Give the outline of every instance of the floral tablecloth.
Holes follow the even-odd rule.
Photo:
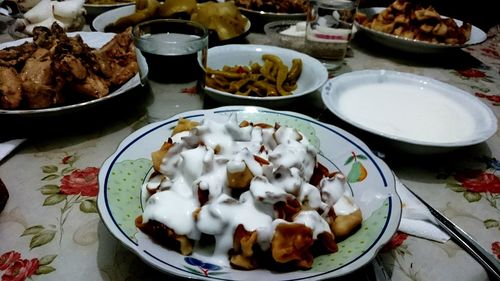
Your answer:
[[[0,177],[11,195],[0,217],[0,274],[3,280],[141,280],[172,279],[145,264],[120,244],[107,230],[101,221],[97,210],[96,197],[98,190],[97,176],[101,165],[127,135],[149,122],[169,117],[183,111],[220,106],[215,102],[192,93],[188,85],[167,85],[150,82],[143,91],[148,93],[137,98],[142,102],[121,103],[117,113],[107,112],[103,114],[85,113],[77,119],[42,122],[29,135],[28,140],[11,155],[0,163]],[[498,206],[500,197],[500,137],[498,133],[484,144],[442,155],[422,156],[404,154],[364,137],[359,136],[384,159],[403,182],[473,236],[486,250],[500,259],[500,211]],[[470,47],[454,55],[428,60],[422,57],[393,53],[368,41],[356,38],[352,43],[352,55],[345,59],[341,67],[331,73],[332,77],[353,70],[381,68],[407,72],[428,76],[459,87],[478,97],[500,117],[500,36],[495,36],[499,28],[494,28],[489,39],[480,45]],[[453,242],[437,243],[398,232],[379,255],[392,280],[488,280],[487,274],[477,262]],[[285,109],[298,111],[327,122],[342,126],[325,107],[317,93],[299,103]],[[247,41],[254,43],[270,43],[263,35],[251,33]],[[366,276],[361,270],[356,276]]]

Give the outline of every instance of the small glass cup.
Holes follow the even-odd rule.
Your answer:
[[[306,44],[307,52],[314,57],[332,60],[342,60],[345,56],[347,51],[347,47],[352,35],[353,25],[357,8],[359,4],[359,0],[310,0],[310,4],[307,15],[306,36]]]
[[[158,19],[140,23],[133,27],[132,33],[137,52],[145,58],[149,69],[148,74],[148,78],[160,83],[185,83],[196,81],[198,91],[201,92],[204,86],[207,60],[208,38],[209,33],[207,28],[200,24],[189,20],[167,19]]]

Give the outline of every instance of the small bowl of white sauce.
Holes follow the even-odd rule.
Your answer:
[[[469,93],[451,85],[427,77],[401,72],[385,70],[363,70],[344,74],[329,80],[322,89],[322,98],[326,106],[338,117],[344,121],[360,129],[396,142],[407,151],[418,153],[433,153],[444,152],[457,148],[477,144],[485,141],[497,131],[497,120],[492,111],[476,97]]]
[[[291,20],[282,20],[280,21],[275,21],[265,24],[264,29],[265,34],[269,37],[273,45],[281,47],[295,50],[303,52],[305,51],[305,37],[306,23],[305,21]]]

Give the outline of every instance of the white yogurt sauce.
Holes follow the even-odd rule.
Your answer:
[[[469,114],[465,108],[451,98],[447,97],[432,89],[397,83],[376,83],[351,87],[341,94],[338,101],[338,107],[340,112],[354,122],[381,133],[418,141],[441,143],[458,141],[471,135],[475,128],[473,116]]]
[[[305,37],[306,26],[306,22],[304,21],[300,21],[302,22],[298,22],[294,25],[292,25],[286,29],[280,32],[280,34],[292,36],[301,37]]]
[[[174,143],[165,155],[161,164],[159,174],[152,177],[143,186],[143,193],[146,197],[153,193],[145,202],[143,221],[154,220],[164,224],[179,234],[197,240],[202,233],[213,235],[216,242],[211,256],[217,263],[228,264],[228,251],[232,248],[234,231],[239,225],[243,225],[246,231],[257,231],[260,249],[265,250],[270,246],[276,226],[281,223],[290,223],[276,217],[273,205],[277,202],[285,202],[289,199],[296,199],[306,206],[294,219],[294,223],[303,224],[313,230],[314,240],[322,232],[332,233],[327,221],[319,214],[327,214],[332,207],[339,215],[352,213],[358,209],[345,189],[345,178],[340,173],[330,179],[323,179],[319,187],[312,186],[309,182],[316,164],[317,149],[309,143],[305,137],[293,128],[282,126],[278,128],[241,127],[233,114],[227,122],[217,122],[210,120],[204,120],[195,128],[172,139]],[[248,190],[244,192],[237,198],[231,198],[227,180],[228,173],[241,172],[247,167],[253,176]],[[209,200],[201,207],[197,196],[197,189],[208,191]],[[267,164],[260,164],[254,156],[262,158]],[[199,213],[195,218],[195,214],[198,209]]]

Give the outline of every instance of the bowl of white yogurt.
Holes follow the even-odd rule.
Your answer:
[[[408,73],[386,70],[363,70],[343,74],[329,80],[322,89],[322,99],[329,110],[342,120],[360,129],[379,136],[397,143],[401,147],[408,151],[422,153],[446,152],[453,149],[477,144],[486,141],[497,131],[497,120],[492,111],[476,97],[469,93],[454,86],[426,77]]]

